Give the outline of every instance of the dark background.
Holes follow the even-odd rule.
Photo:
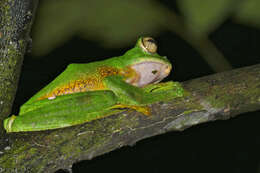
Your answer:
[[[196,126],[181,132],[173,132],[143,140],[130,147],[125,147],[99,157],[95,158],[90,161],[82,161],[73,165],[73,173],[88,172],[185,172],[206,172],[217,173],[221,172],[234,173],[260,173],[260,138],[259,133],[260,111],[257,112],[247,113],[225,121],[217,121]],[[135,43],[128,47],[109,49],[102,46],[97,42],[88,40],[84,40],[76,36],[63,45],[54,50],[43,57],[34,58],[30,53],[26,55],[23,66],[19,85],[13,109],[13,113],[17,114],[20,106],[35,93],[51,81],[71,63],[85,63],[121,55],[132,47]],[[234,68],[238,68],[255,64],[260,63],[260,53],[259,49],[260,41],[260,30],[256,28],[237,24],[228,18],[214,32],[210,34],[209,38],[224,55]],[[184,81],[215,73],[200,56],[189,44],[174,33],[165,30],[155,37],[159,46],[158,51],[160,55],[166,55],[173,64],[174,70],[166,80]],[[162,1],[165,5],[174,10],[178,10],[175,4],[170,1]],[[64,172],[60,170],[57,172]]]

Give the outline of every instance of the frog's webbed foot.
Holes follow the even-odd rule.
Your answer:
[[[141,103],[145,105],[150,104],[161,101],[164,101],[172,99],[183,96],[183,89],[180,83],[171,81],[169,82],[154,84],[149,85],[143,88],[144,93],[144,98]]]
[[[168,81],[170,82],[164,82],[156,84],[152,84],[148,85],[147,86],[143,88],[145,92],[153,93],[156,92],[160,92],[170,90],[175,90],[181,88],[182,88],[180,83],[178,82]]]
[[[113,106],[112,105],[111,109],[123,109],[127,108],[136,110],[138,112],[143,113],[143,114],[148,116],[151,115],[151,112],[149,107],[147,106],[143,106],[131,105],[117,104]]]

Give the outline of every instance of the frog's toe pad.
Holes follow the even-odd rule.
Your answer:
[[[14,116],[13,114],[11,117],[4,120],[4,128],[5,128],[7,132],[11,132],[12,125],[14,121],[16,118],[15,114]]]

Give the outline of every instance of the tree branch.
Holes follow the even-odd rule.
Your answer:
[[[0,161],[1,169],[5,172],[11,172],[15,171],[20,172],[53,172],[59,169],[70,169],[73,163],[82,160],[90,159],[126,145],[132,145],[142,139],[172,131],[179,131],[198,124],[219,119],[225,120],[245,112],[255,111],[260,109],[260,64],[252,66],[212,75],[184,82],[185,96],[168,102],[161,102],[152,105],[152,116],[144,116],[137,112],[131,111],[126,111],[122,113],[81,125],[67,128],[40,132],[16,133],[8,134],[7,139],[10,145],[1,151]]]
[[[10,113],[16,90],[22,63],[23,61],[23,57],[25,53],[28,41],[30,41],[30,37],[29,35],[34,15],[38,0],[22,0],[24,1],[16,0],[0,0],[0,92],[0,121],[7,117]],[[5,144],[3,127],[1,124],[0,129],[0,139],[1,143],[0,146],[1,150]]]

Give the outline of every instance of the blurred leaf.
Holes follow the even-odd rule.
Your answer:
[[[247,0],[241,5],[239,10],[237,10],[237,15],[236,13],[235,19],[239,22],[246,24],[248,24],[252,25],[256,27],[260,27],[260,0]]]
[[[197,37],[206,36],[211,32],[217,28],[227,17],[234,7],[234,3],[237,3],[237,0],[177,0],[179,7],[183,14],[185,18],[185,23],[188,28],[193,35]]]
[[[223,18],[223,14],[217,16],[217,12],[225,12],[226,15],[228,10],[223,10],[222,8],[228,9],[228,5],[231,0],[224,2],[220,0],[216,2],[203,0],[198,1],[186,0],[179,1],[183,9],[187,9],[188,19],[186,22],[193,22],[187,26],[193,26],[195,21],[203,22],[195,25],[195,27],[189,27],[193,30],[186,30],[183,26],[181,19],[173,12],[155,0],[100,0],[96,1],[78,0],[46,0],[41,2],[38,10],[36,22],[34,26],[33,39],[33,45],[32,54],[38,56],[43,56],[64,43],[76,35],[89,40],[93,40],[102,44],[107,47],[122,47],[134,42],[140,36],[150,35],[154,36],[162,30],[169,30],[174,32],[184,39],[196,49],[208,63],[211,67],[217,71],[227,70],[230,66],[223,56],[207,38],[207,36],[202,38],[196,39],[189,32],[202,33],[209,30],[207,25],[216,27],[216,23],[220,23],[220,21],[216,22],[211,20]],[[218,5],[218,10],[208,10],[209,5],[215,8],[211,3]],[[210,16],[204,17],[201,21],[201,16]],[[196,13],[194,18],[191,14]],[[189,7],[200,7],[197,9]],[[199,10],[199,14],[195,12]],[[203,3],[198,5],[198,2]]]
[[[35,55],[43,55],[62,44],[76,34],[82,37],[102,42],[106,46],[112,47],[124,45],[134,41],[139,35],[153,35],[157,33],[162,29],[161,25],[167,21],[167,13],[161,5],[151,0],[108,0],[89,1],[83,0],[54,0],[41,1],[40,9],[39,7],[37,20],[34,26],[33,38],[34,40],[32,53]]]

